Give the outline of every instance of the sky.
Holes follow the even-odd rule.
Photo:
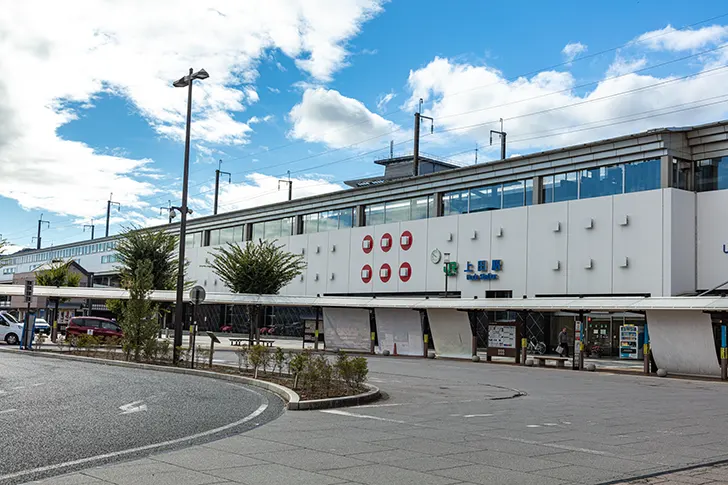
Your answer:
[[[522,0],[514,3],[485,0],[247,0],[243,2],[216,0],[76,0],[72,2],[0,0],[0,203],[0,235],[11,243],[10,251],[33,246],[39,218],[51,223],[42,233],[43,248],[90,238],[90,224],[103,236],[108,199],[120,204],[111,214],[111,235],[130,225],[147,226],[165,223],[167,205],[180,205],[187,92],[171,85],[191,68],[207,70],[210,77],[193,85],[190,202],[194,217],[212,214],[215,172],[219,165],[232,176],[221,181],[220,213],[286,200],[288,188],[278,180],[292,179],[294,199],[344,189],[343,181],[378,174],[383,170],[372,161],[388,157],[391,141],[396,155],[411,153],[413,116],[422,98],[422,113],[434,118],[434,132],[423,126],[421,152],[464,165],[480,163],[499,158],[497,139],[491,147],[488,132],[501,126],[508,134],[508,157],[660,127],[708,123],[726,118],[728,107],[728,6],[725,1],[619,0],[604,2]]]

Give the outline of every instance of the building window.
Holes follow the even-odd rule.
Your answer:
[[[568,172],[554,175],[553,190],[553,201],[556,202],[574,200],[578,198],[578,191],[577,172]]]
[[[652,159],[643,161],[624,164],[624,192],[628,193],[658,189],[660,186],[661,159]]]
[[[101,257],[101,263],[104,264],[116,263],[118,261],[118,257],[115,253],[110,255],[105,255]]]
[[[252,240],[257,241],[260,239],[266,239],[271,240],[292,235],[293,223],[293,217],[286,217],[286,218],[256,223],[252,225]]]
[[[366,206],[365,211],[366,218],[365,222],[366,226],[371,226],[385,223],[385,206],[382,202],[382,204],[375,204]]]
[[[525,180],[513,182],[504,183],[502,188],[503,198],[502,208],[508,208],[519,207],[531,204],[526,204],[525,195]]]
[[[434,196],[423,196],[425,197],[392,201],[384,203],[366,206],[365,211],[366,220],[365,225],[370,226],[378,224],[400,222],[423,219],[434,216]],[[352,212],[352,221],[354,216]]]
[[[611,195],[619,194],[623,193],[623,167],[621,166],[603,167],[598,167],[581,171],[579,179],[579,198],[581,199]]]
[[[243,226],[235,226],[233,227],[229,227],[218,229],[208,231],[207,242],[207,246],[214,246],[243,241]]]
[[[529,179],[525,181],[525,206],[529,206],[533,204],[533,179]]]
[[[468,212],[472,213],[493,210],[501,209],[501,198],[502,192],[501,185],[497,184],[473,189],[470,190],[470,196],[468,208]]]
[[[728,157],[722,157],[705,160],[701,160],[696,163],[695,184],[696,191],[700,192],[716,190],[728,189]]]
[[[187,233],[185,236],[185,248],[195,248],[202,247],[202,238],[203,232],[196,232],[194,233]]]
[[[445,216],[457,214],[463,214],[468,213],[468,206],[469,190],[462,190],[460,191],[445,193],[443,196],[443,215]]]

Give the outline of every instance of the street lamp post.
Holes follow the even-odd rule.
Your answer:
[[[182,344],[182,334],[184,314],[183,300],[185,269],[185,242],[187,217],[189,210],[187,206],[188,191],[191,118],[192,94],[193,80],[203,80],[208,78],[209,74],[203,69],[195,73],[191,67],[188,75],[181,78],[173,83],[173,87],[188,87],[188,93],[184,161],[183,178],[182,199],[180,209],[180,226],[179,249],[178,275],[176,291],[175,324],[173,355],[174,364],[178,362],[180,348]]]
[[[445,283],[445,287],[444,285],[445,290],[444,297],[448,299],[448,275],[450,259],[450,254],[451,253],[448,252],[444,253],[444,265]]]

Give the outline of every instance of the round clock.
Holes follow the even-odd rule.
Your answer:
[[[430,255],[432,263],[435,264],[439,264],[441,260],[442,256],[442,253],[438,250],[440,249],[434,249]]]

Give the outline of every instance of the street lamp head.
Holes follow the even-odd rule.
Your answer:
[[[201,69],[201,70],[194,74],[193,75],[192,77],[195,79],[203,80],[209,78],[209,74],[203,69]]]
[[[173,81],[173,86],[176,87],[186,87],[190,84],[189,83],[187,76],[185,76],[174,82]]]

